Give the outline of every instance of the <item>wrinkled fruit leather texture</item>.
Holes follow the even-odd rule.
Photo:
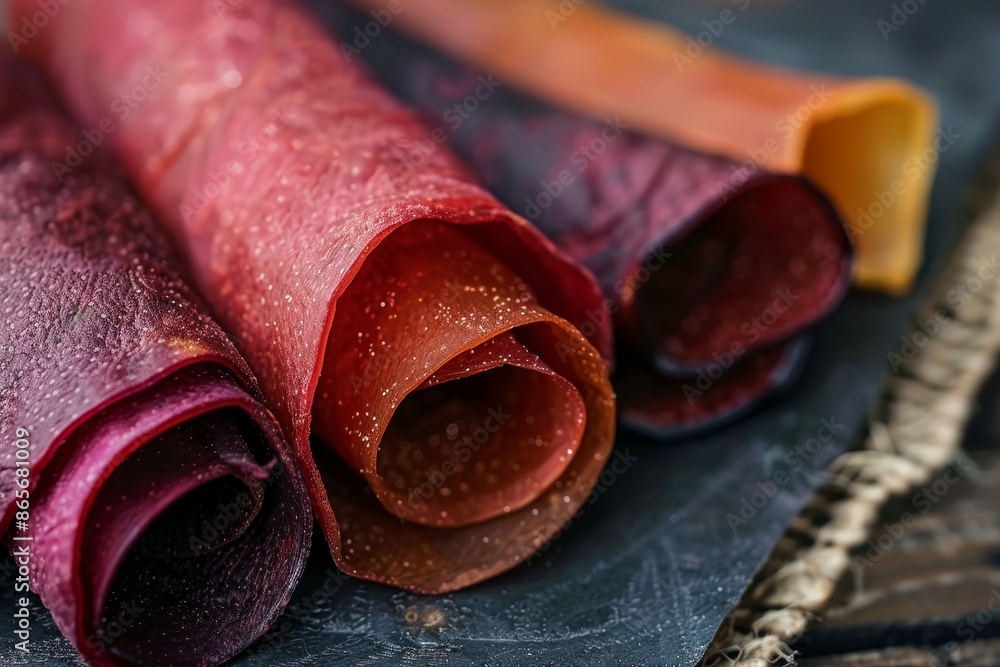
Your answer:
[[[619,333],[616,385],[625,424],[657,437],[686,437],[729,422],[795,379],[805,360],[805,333],[839,304],[850,285],[852,248],[844,227],[827,198],[802,178],[769,174],[758,166],[700,154],[629,130],[627,117],[609,118],[604,123],[567,114],[520,94],[492,74],[469,69],[386,28],[362,50],[347,53],[368,63],[394,94],[422,111],[429,124],[426,133],[406,147],[406,165],[416,171],[441,145],[452,145],[500,200],[532,221],[561,249],[595,273],[606,299],[601,311],[588,312],[593,326],[613,317]],[[338,23],[343,43],[349,45],[371,16],[342,10]]]
[[[854,438],[867,419],[867,412],[886,370],[886,353],[896,351],[921,291],[927,287],[936,264],[959,230],[955,223],[959,195],[994,138],[1000,106],[994,63],[1000,59],[1000,12],[992,0],[969,3],[970,12],[958,12],[949,3],[927,3],[886,41],[875,25],[888,11],[865,0],[829,4],[820,0],[800,0],[780,7],[751,4],[712,45],[765,61],[817,71],[906,76],[942,100],[943,123],[962,135],[941,157],[929,224],[928,265],[913,296],[898,300],[852,292],[832,319],[816,331],[814,348],[803,379],[785,401],[721,433],[666,447],[624,432],[604,478],[595,489],[598,501],[587,505],[572,527],[523,567],[464,591],[436,597],[401,592],[338,576],[318,548],[286,612],[264,638],[234,661],[234,665],[282,664],[291,666],[371,664],[379,667],[442,662],[518,667],[526,663],[576,667],[582,654],[595,664],[695,666],[721,622],[796,513],[824,479],[821,472]],[[28,662],[8,644],[0,644],[1,662],[56,667],[74,661],[75,652],[56,630],[45,610],[33,603],[32,654]],[[698,34],[705,20],[718,19],[719,6],[638,0],[615,0],[618,8]],[[780,470],[793,479],[742,525],[731,528],[726,515],[739,516],[743,504]],[[821,419],[835,418],[837,432],[814,453],[802,458],[794,450],[814,445]],[[0,607],[14,609],[14,585],[0,585]],[[13,561],[0,562],[1,581],[13,582]],[[329,2],[311,3],[319,12]]]
[[[614,433],[614,401],[603,354],[610,354],[610,325],[594,328],[588,341],[577,328],[601,302],[595,281],[526,222],[488,196],[443,146],[418,173],[399,162],[399,147],[426,132],[417,117],[381,90],[365,71],[348,63],[314,17],[294,3],[271,0],[238,4],[207,19],[202,1],[116,0],[68,5],[28,47],[87,125],[97,124],[125,88],[144,86],[144,101],[107,138],[187,259],[196,285],[250,364],[290,438],[336,564],[349,574],[423,592],[442,592],[468,586],[516,566],[556,535],[585,503],[611,453]],[[15,2],[14,18],[34,5]]]
[[[5,59],[0,65],[0,310],[5,316],[0,332],[0,511],[9,549],[62,632],[92,664],[216,664],[231,657],[260,636],[281,612],[305,565],[312,525],[307,492],[276,422],[263,405],[245,362],[178,273],[167,242],[106,159],[96,153],[62,176],[51,167],[79,140],[79,131],[60,116],[34,80]],[[15,590],[25,595],[21,577]]]

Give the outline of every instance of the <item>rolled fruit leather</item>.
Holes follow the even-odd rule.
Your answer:
[[[659,437],[685,437],[724,425],[791,383],[807,357],[803,334],[840,304],[850,284],[852,249],[846,230],[826,197],[802,177],[756,171],[748,176],[740,164],[725,158],[700,154],[632,130],[625,114],[600,122],[561,111],[518,92],[502,78],[461,64],[387,28],[361,52],[352,51],[351,39],[372,17],[324,3],[323,15],[340,28],[343,52],[366,62],[393,93],[425,114],[430,126],[421,143],[409,150],[409,167],[419,170],[425,155],[446,139],[502,201],[532,220],[558,247],[594,272],[608,301],[604,311],[615,316],[619,343],[615,382],[622,418],[631,427]]]
[[[585,502],[613,447],[614,404],[603,353],[610,353],[610,326],[586,322],[586,313],[601,308],[600,291],[590,275],[556,250],[541,234],[486,193],[442,146],[418,172],[408,172],[398,150],[426,132],[416,117],[376,85],[365,70],[346,61],[312,16],[295,3],[270,0],[214,8],[199,1],[116,0],[68,4],[25,50],[42,63],[69,103],[87,123],[98,123],[123,96],[142,98],[107,138],[192,265],[195,281],[258,375],[293,444],[336,564],[349,574],[431,594],[471,585],[521,563],[563,527]],[[13,2],[13,21],[33,8],[32,2]],[[576,327],[592,333],[593,346]]]
[[[83,140],[80,130],[61,117],[37,79],[6,58],[0,64],[0,311],[5,315],[0,331],[0,525],[18,566],[50,612],[59,628],[90,665],[201,665],[222,663],[261,636],[283,609],[303,569],[310,544],[312,516],[305,486],[274,418],[261,404],[254,378],[226,336],[180,276],[166,240],[107,159],[96,152],[62,175],[52,168]]]
[[[623,116],[636,129],[706,153],[723,155],[746,165],[747,172],[760,168],[779,173],[802,173],[818,184],[829,196],[848,225],[858,253],[854,276],[855,285],[902,295],[912,286],[922,255],[927,205],[934,174],[937,150],[947,138],[937,128],[937,106],[932,96],[903,80],[886,77],[846,77],[788,70],[755,62],[727,53],[721,47],[701,48],[695,38],[660,23],[633,18],[595,2],[566,4],[548,0],[421,0],[418,11],[396,11],[389,14],[392,28],[406,31],[456,57],[563,108],[597,118]],[[384,0],[349,0],[367,12],[387,12]],[[742,0],[726,11],[731,20],[758,5]],[[879,201],[892,194],[894,203],[883,207]]]

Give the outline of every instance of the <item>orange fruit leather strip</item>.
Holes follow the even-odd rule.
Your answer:
[[[603,306],[595,280],[479,187],[443,147],[437,147],[418,173],[404,171],[403,154],[427,133],[417,119],[347,61],[311,17],[293,3],[269,0],[241,3],[216,11],[199,0],[110,0],[67,4],[26,50],[43,65],[86,126],[100,130],[189,261],[193,279],[254,370],[294,448],[336,563],[349,574],[431,594],[464,587],[517,565],[557,533],[585,503],[613,446],[614,403],[603,355],[610,354],[610,330],[586,319]],[[35,3],[13,2],[13,24]]]
[[[591,3],[575,4],[572,12],[561,11],[559,3],[540,0],[426,0],[391,14],[392,25],[556,105],[598,118],[619,115],[637,129],[707,153],[719,154],[773,171],[806,174],[828,193],[852,231],[858,252],[854,284],[898,295],[910,288],[920,263],[927,205],[936,159],[941,139],[936,135],[937,107],[929,95],[902,80],[887,78],[847,79],[793,72],[750,62],[710,47],[689,58],[687,36],[677,30],[634,19]],[[386,11],[385,0],[350,0],[356,6],[374,11]]]

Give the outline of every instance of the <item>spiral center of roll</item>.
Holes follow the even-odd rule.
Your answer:
[[[102,485],[87,516],[84,553],[94,554],[80,562],[93,625],[90,640],[125,661],[140,664],[180,664],[197,650],[212,655],[233,650],[227,644],[245,635],[240,607],[249,610],[256,583],[265,581],[270,575],[283,576],[265,547],[269,536],[281,535],[277,496],[282,493],[283,479],[268,481],[273,456],[262,432],[244,412],[233,409],[210,412],[184,422],[147,442],[120,464]],[[169,637],[168,644],[153,639]],[[206,649],[205,642],[218,642]]]
[[[780,341],[807,326],[841,296],[844,272],[848,267],[845,251],[846,239],[839,225],[828,223],[833,210],[817,204],[815,194],[795,179],[776,177],[751,185],[680,239],[669,243],[649,258],[670,257],[653,268],[639,267],[634,279],[638,328],[646,349],[654,355],[662,371],[674,374],[688,374],[714,363],[729,366],[749,351]]]
[[[536,498],[563,473],[578,447],[583,427],[567,407],[574,401],[574,390],[555,376],[511,365],[504,365],[456,379],[430,384],[408,395],[393,416],[378,448],[377,473],[382,482],[376,490],[385,507],[400,517],[427,525],[443,526],[464,525],[520,509]],[[475,349],[452,360],[440,375],[448,376],[448,369],[471,369],[492,351]],[[513,355],[524,349],[509,332],[485,347],[490,348],[513,348]]]
[[[385,509],[405,520],[434,527],[457,526],[482,521],[520,509],[537,498],[564,473],[579,447],[586,426],[586,408],[577,388],[544,362],[521,331],[549,316],[523,281],[458,228],[433,221],[417,221],[397,230],[372,252],[339,302],[313,409],[315,428],[321,439],[364,476]]]

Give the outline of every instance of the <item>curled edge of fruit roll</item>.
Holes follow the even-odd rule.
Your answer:
[[[3,60],[0,71],[0,309],[7,313],[0,337],[0,380],[5,398],[0,406],[0,509],[7,547],[64,634],[90,664],[218,664],[232,657],[263,634],[284,607],[304,567],[310,544],[312,518],[305,486],[278,425],[260,401],[256,383],[233,346],[179,274],[166,240],[105,158],[98,154],[60,178],[52,167],[79,132],[59,114],[37,80]]]
[[[800,338],[835,309],[849,288],[853,250],[842,222],[827,197],[803,177],[758,171],[746,176],[737,161],[698,153],[630,129],[621,117],[598,121],[572,114],[506,87],[503,80],[452,59],[387,28],[360,55],[395,95],[418,108],[431,123],[424,141],[429,146],[446,138],[495,194],[514,209],[519,207],[557,246],[593,272],[607,297],[605,318],[613,316],[618,334],[615,382],[623,423],[662,440],[688,437],[726,425],[794,382],[807,356]],[[347,44],[370,16],[329,5],[321,9]]]
[[[847,78],[794,72],[760,64],[714,49],[706,49],[695,58],[687,58],[688,37],[681,32],[586,3],[563,17],[554,3],[531,0],[425,0],[417,9],[393,13],[392,24],[460,59],[466,60],[560,107],[600,118],[618,113],[637,128],[703,152],[724,155],[748,165],[747,170],[765,169],[806,175],[828,193],[846,222],[859,252],[853,279],[858,286],[897,294],[905,293],[912,285],[921,260],[926,213],[936,160],[924,157],[940,148],[936,103],[927,92],[896,78]],[[367,11],[387,11],[379,0],[349,0]],[[885,206],[878,196],[891,193],[892,203]]]
[[[434,594],[470,585],[518,565],[558,533],[585,503],[614,444],[614,400],[605,363],[611,347],[610,325],[587,319],[602,303],[595,280],[524,221],[487,194],[443,147],[417,172],[404,173],[400,149],[424,130],[415,116],[374,84],[363,69],[349,63],[311,17],[292,2],[247,2],[206,21],[203,2],[116,1],[67,5],[30,48],[85,123],[96,123],[135,82],[149,80],[142,107],[122,117],[108,139],[190,263],[194,280],[255,371],[293,443],[318,517],[338,566],[352,575]],[[528,465],[534,471],[518,489],[501,482],[489,502],[478,499],[448,517],[400,508],[385,481],[405,480],[414,468],[395,453],[408,451],[401,441],[379,470],[378,440],[400,432],[392,422],[410,394],[450,393],[433,414],[446,413],[448,400],[482,401],[491,395],[461,390],[464,377],[485,374],[511,376],[525,395],[545,396],[544,409],[506,421],[504,427],[530,436],[540,420],[564,420],[538,443],[544,454],[504,460],[500,465]],[[424,273],[391,269],[415,255],[405,249],[412,233],[434,235],[414,248],[436,255]],[[409,336],[414,319],[376,316],[394,307],[394,292],[409,289],[404,308],[436,324]],[[438,269],[449,266],[448,249],[475,259],[455,291]],[[492,457],[448,478],[480,474],[490,484]],[[463,428],[457,419],[440,423],[442,440]],[[417,411],[407,411],[410,432],[424,428]],[[380,261],[391,268],[366,280],[366,268]],[[257,139],[253,160],[240,152],[248,137]],[[364,355],[373,340],[378,364],[366,367]]]

